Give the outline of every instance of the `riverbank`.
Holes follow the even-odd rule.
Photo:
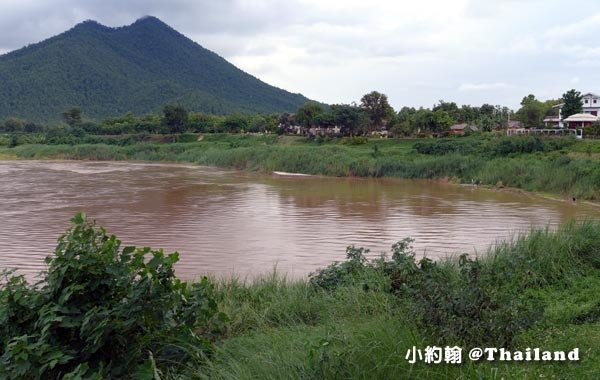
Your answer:
[[[0,157],[23,159],[127,160],[182,162],[248,171],[301,173],[314,175],[372,177],[392,177],[414,179],[447,179],[453,182],[482,184],[497,188],[513,188],[550,194],[563,199],[600,200],[600,142],[565,139],[542,139],[530,137],[513,137],[481,136],[462,138],[406,140],[386,139],[356,140],[348,139],[314,140],[298,137],[267,135],[260,136],[240,135],[205,135],[201,140],[183,143],[138,143],[122,145],[98,144],[63,145],[21,145],[11,148],[0,148]]]
[[[311,282],[287,282],[275,275],[252,284],[226,283],[218,287],[223,309],[233,317],[229,338],[222,344],[208,367],[209,378],[373,378],[475,379],[480,378],[566,378],[593,379],[600,369],[600,305],[596,294],[600,289],[600,226],[596,223],[567,224],[556,232],[535,230],[514,240],[489,249],[486,256],[476,263],[452,259],[433,264],[423,261],[413,268],[407,249],[397,250],[395,264],[401,267],[405,283],[400,285],[393,269],[375,264],[371,268],[352,260],[312,278]],[[405,356],[412,346],[423,349],[428,345],[474,347],[501,347],[505,345],[524,350],[528,347],[551,351],[579,349],[582,359],[577,363],[551,362],[471,362],[464,353],[462,365],[409,363]]]
[[[115,331],[99,326],[88,332],[86,319],[70,312],[69,317],[82,324],[81,334],[91,333],[100,343],[83,343],[84,353],[101,348],[100,354],[69,354],[69,341],[60,341],[64,346],[48,346],[46,355],[34,355],[37,342],[1,348],[0,374],[18,367],[20,353],[29,352],[30,359],[23,370],[44,375],[77,367],[80,373],[115,370],[157,374],[166,379],[247,379],[316,378],[323,379],[408,378],[423,379],[536,378],[563,378],[594,379],[600,369],[600,306],[597,295],[600,290],[600,223],[586,222],[565,224],[558,230],[537,229],[512,240],[490,247],[485,257],[475,261],[464,257],[438,261],[414,260],[408,239],[394,245],[392,258],[367,262],[361,249],[349,248],[347,261],[324,268],[305,280],[292,281],[275,274],[247,283],[236,280],[199,282],[195,298],[184,292],[176,280],[170,288],[164,281],[172,275],[171,266],[178,258],[154,252],[155,258],[144,267],[143,261],[133,260],[134,272],[120,267],[129,260],[117,260],[114,254],[119,248],[114,239],[98,239],[79,219],[77,228],[63,240],[71,243],[58,247],[71,255],[86,252],[76,264],[59,255],[53,261],[50,280],[62,279],[61,265],[68,265],[71,271],[67,282],[58,282],[48,295],[63,303],[77,302],[78,310],[103,311],[104,324],[117,311],[129,319],[128,308],[114,302],[110,288],[103,289],[104,297],[97,297],[93,287],[99,280],[132,275],[143,269],[156,288],[133,282],[135,292],[160,291],[166,301],[184,295],[182,307],[202,307],[196,315],[204,325],[193,324],[189,318],[184,319],[211,342],[172,341],[172,334],[152,335],[150,360],[145,360],[148,343],[138,329],[129,329],[130,324],[114,323]],[[0,288],[0,310],[10,310],[7,334],[35,333],[35,326],[26,319],[38,315],[27,311],[32,307],[44,307],[43,302],[15,281],[9,288]],[[466,353],[473,347],[507,347],[514,351],[538,348],[542,351],[571,351],[578,348],[579,360],[573,362],[535,361],[470,361]],[[423,352],[427,346],[458,346],[462,348],[461,364],[425,363],[424,357],[411,364],[409,354],[414,346]],[[129,342],[122,349],[131,351],[142,364],[124,363],[113,338],[115,332]],[[43,370],[36,367],[53,358],[61,361]],[[94,269],[94,281],[76,274]],[[78,288],[78,300],[60,295]],[[105,281],[125,287],[130,281]],[[105,361],[109,354],[115,354],[109,367]],[[20,296],[34,302],[18,303]],[[53,320],[45,318],[40,321],[51,325]],[[188,305],[186,300],[194,299],[195,305]],[[150,306],[161,308],[157,300]]]

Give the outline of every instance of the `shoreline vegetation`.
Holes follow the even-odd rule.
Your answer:
[[[572,138],[514,137],[501,136],[490,133],[464,137],[428,139],[356,138],[311,138],[299,136],[279,136],[272,134],[188,134],[161,136],[160,142],[146,136],[94,137],[94,143],[89,143],[90,137],[68,144],[20,144],[13,147],[0,147],[0,159],[48,159],[122,161],[134,161],[188,163],[254,172],[271,173],[276,172],[343,177],[385,177],[411,179],[429,179],[469,185],[481,185],[494,189],[516,189],[569,200],[600,201],[600,141],[592,140],[578,141]]]
[[[131,378],[140,379],[421,378],[441,379],[486,378],[595,378],[600,361],[600,306],[597,295],[600,290],[600,223],[591,221],[571,222],[554,231],[538,228],[488,248],[486,255],[475,259],[465,255],[436,261],[415,258],[409,238],[397,242],[386,256],[368,261],[365,248],[347,247],[347,260],[318,270],[304,280],[289,280],[275,272],[252,281],[203,279],[187,283],[177,280],[173,267],[179,256],[148,248],[121,247],[120,241],[79,214],[72,221],[74,226],[60,238],[55,253],[48,258],[48,271],[43,282],[33,286],[20,277],[8,275],[0,282],[0,375],[4,378]],[[545,362],[469,361],[465,354],[473,347],[503,347],[514,350],[570,351],[579,348],[579,362]],[[463,347],[463,364],[410,364],[405,355],[413,346],[422,350],[431,345]]]

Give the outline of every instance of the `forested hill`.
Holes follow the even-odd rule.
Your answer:
[[[300,94],[294,94],[267,84],[237,68],[218,55],[206,49],[179,33],[155,17],[147,16],[128,26],[112,29],[93,21],[86,21],[63,33],[39,43],[0,56],[0,120],[12,116],[38,121],[57,120],[65,109],[78,105],[87,117],[102,118],[130,112],[141,114],[160,111],[166,103],[180,104],[189,110],[220,114],[239,112],[274,112],[293,111],[308,100]]]

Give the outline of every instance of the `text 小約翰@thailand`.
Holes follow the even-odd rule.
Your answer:
[[[423,349],[414,346],[408,349],[405,359],[411,364],[422,362],[428,364],[460,364],[467,359],[471,361],[532,362],[576,362],[580,360],[579,353],[579,348],[574,348],[569,351],[552,351],[539,348],[530,348],[510,350],[511,349],[488,347],[484,348],[477,347],[469,349],[468,352],[459,346],[428,346]],[[463,359],[463,351],[466,352],[466,358]]]

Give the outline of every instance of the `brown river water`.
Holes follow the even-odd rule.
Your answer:
[[[129,245],[146,246],[180,252],[181,259],[176,268],[177,274],[184,279],[193,279],[205,274],[221,277],[236,276],[248,278],[276,270],[297,278],[335,261],[344,259],[346,246],[353,244],[370,248],[373,255],[388,251],[394,242],[409,236],[415,239],[413,246],[417,253],[433,258],[460,253],[482,253],[488,245],[534,226],[553,226],[572,218],[596,218],[600,216],[600,208],[587,204],[574,204],[528,195],[433,182],[386,179],[361,179],[260,175],[195,166],[180,165],[102,162],[0,161],[0,268],[15,268],[31,277],[44,268],[43,258],[52,252],[58,236],[66,230],[73,215],[81,210]]]

